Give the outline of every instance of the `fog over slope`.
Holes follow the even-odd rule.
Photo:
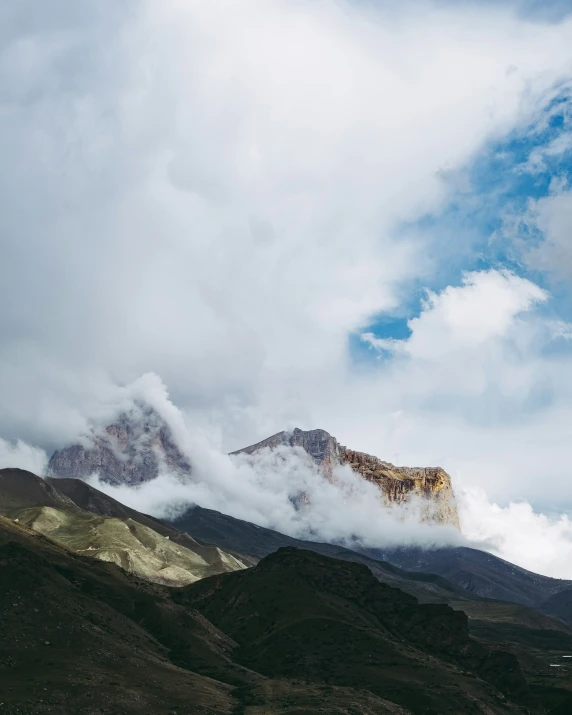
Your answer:
[[[336,468],[334,481],[329,481],[301,449],[279,448],[248,455],[229,456],[214,444],[205,433],[187,428],[183,415],[169,399],[166,389],[157,376],[148,375],[119,393],[115,408],[136,417],[141,415],[140,400],[144,399],[166,420],[183,454],[187,456],[192,466],[192,475],[187,477],[165,472],[155,479],[136,486],[110,484],[100,480],[95,473],[89,480],[94,486],[139,511],[161,517],[172,517],[195,503],[296,537],[376,547],[400,544],[425,546],[468,545],[487,550],[533,571],[563,578],[568,576],[569,539],[572,529],[566,517],[554,518],[535,513],[528,504],[522,503],[503,508],[489,502],[482,490],[456,490],[461,520],[461,535],[452,527],[425,523],[420,519],[424,504],[413,499],[408,505],[385,506],[381,501],[378,489],[345,467]],[[28,468],[47,464],[47,456],[39,449],[21,443],[13,446],[2,455],[0,466],[12,465]],[[308,496],[308,504],[296,504],[296,497],[302,492]]]
[[[460,504],[463,535],[530,569],[571,577],[572,514],[572,481],[569,473],[572,420],[572,313],[571,285],[572,18],[565,3],[407,0],[392,4],[348,0],[132,1],[117,3],[24,0],[0,6],[0,150],[4,161],[0,184],[0,281],[5,299],[0,302],[0,464],[42,471],[51,451],[84,436],[92,423],[104,426],[138,398],[159,405],[196,468],[197,481],[185,486],[168,475],[117,497],[158,514],[192,501],[299,535],[445,543],[458,536],[377,512],[365,487],[345,471],[339,488],[326,485],[303,463],[275,456],[258,465],[229,459],[227,453],[287,428],[323,428],[345,444],[399,465],[442,466],[452,477]],[[294,510],[290,491],[304,487],[314,495],[308,512]]]

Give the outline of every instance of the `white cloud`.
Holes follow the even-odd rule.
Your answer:
[[[570,578],[572,574],[571,564],[572,558],[572,522],[567,514],[551,516],[535,512],[531,505],[525,501],[511,502],[504,508],[490,501],[483,490],[479,488],[465,491],[460,497],[460,515],[465,536],[478,544],[485,545],[493,553],[528,570],[557,578]]]
[[[553,321],[547,321],[547,326],[549,329],[553,338],[555,339],[560,338],[566,340],[572,340],[572,323],[567,322],[559,320]]]
[[[557,182],[552,191],[547,197],[531,202],[526,213],[521,219],[526,226],[539,230],[543,238],[536,247],[527,249],[523,246],[526,261],[532,268],[546,272],[557,281],[568,281],[572,273],[572,191],[565,183]]]
[[[474,400],[491,400],[502,397],[519,402],[526,397],[537,374],[538,360],[537,336],[543,327],[530,314],[537,305],[547,301],[548,295],[533,283],[506,271],[490,270],[465,274],[461,286],[449,286],[438,294],[430,293],[419,316],[408,321],[411,336],[402,340],[380,340],[370,336],[366,339],[370,344],[392,353],[395,358],[378,373],[378,384],[394,393],[396,409],[414,406],[420,407],[426,402],[441,398],[468,402],[459,405],[459,410],[475,410]],[[497,396],[489,394],[494,389]]]
[[[261,454],[258,460],[235,464],[226,456],[211,450],[207,453],[203,444],[202,452],[193,452],[201,464],[216,462],[217,470],[200,471],[193,482],[187,482],[165,475],[138,487],[114,486],[92,479],[91,483],[114,498],[139,510],[163,518],[175,516],[194,503],[303,539],[343,543],[351,548],[359,545],[382,548],[396,545],[419,545],[426,548],[450,545],[464,545],[484,550],[531,571],[558,578],[572,578],[572,522],[566,514],[551,516],[537,512],[526,501],[510,502],[505,508],[492,502],[481,488],[463,489],[458,496],[462,537],[449,527],[430,526],[419,521],[419,503],[390,509],[379,504],[375,487],[345,471],[338,485],[332,485],[314,470],[300,454]],[[303,489],[310,499],[310,504],[300,510],[295,509],[290,499]]]
[[[136,487],[103,483],[95,475],[89,480],[95,487],[142,512],[165,518],[176,515],[193,503],[303,539],[344,543],[348,545],[387,546],[398,544],[446,545],[464,543],[463,539],[453,527],[430,525],[421,521],[421,512],[426,506],[422,500],[412,500],[409,504],[392,508],[384,505],[379,490],[346,467],[336,470],[333,481],[327,480],[304,451],[285,448],[263,451],[252,457],[245,455],[230,457],[212,446],[207,439],[188,434],[186,444],[186,453],[192,461],[193,475],[185,479],[166,474]],[[298,501],[302,495],[306,503]]]
[[[525,165],[521,170],[533,173],[544,172],[550,170],[546,159],[551,159],[556,157],[560,157],[572,151],[572,132],[562,132],[545,146],[534,147],[531,151]]]
[[[529,310],[534,304],[547,300],[547,294],[531,282],[506,271],[490,270],[466,274],[460,287],[448,287],[438,295],[429,294],[420,317],[412,319],[409,324],[413,334],[408,341],[407,352],[412,357],[435,359],[455,349],[472,350],[495,338],[504,337],[518,314]]]
[[[392,11],[359,3],[315,2],[136,2],[125,4],[84,3],[70,15],[60,0],[50,0],[41,14],[27,2],[4,12],[5,49],[0,66],[6,89],[0,130],[4,168],[0,191],[5,260],[0,271],[4,291],[15,297],[1,312],[0,386],[5,397],[0,417],[0,434],[52,445],[84,427],[82,415],[93,413],[106,382],[128,384],[143,372],[158,371],[182,406],[227,415],[222,426],[228,445],[248,439],[252,419],[256,430],[297,417],[347,373],[347,333],[361,328],[376,313],[396,306],[404,283],[437,268],[421,241],[394,233],[399,223],[440,207],[448,195],[442,173],[462,168],[488,139],[525,120],[550,94],[553,83],[569,71],[571,22],[549,25],[524,21],[505,8],[404,3]]]
[[[507,271],[501,271],[491,270],[465,274],[461,286],[449,286],[439,294],[429,293],[423,304],[422,314],[407,323],[412,335],[405,340],[389,340],[377,339],[369,332],[361,337],[373,347],[404,354],[414,359],[433,360],[441,359],[456,351],[474,351],[489,341],[505,337],[518,315],[529,310],[536,304],[547,300],[547,293],[531,282]]]
[[[39,475],[43,475],[47,464],[48,458],[45,452],[40,448],[29,445],[19,440],[13,443],[0,439],[0,469],[9,468],[17,468],[26,470]]]

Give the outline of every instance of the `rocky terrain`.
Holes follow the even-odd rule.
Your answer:
[[[192,472],[191,464],[179,448],[168,425],[156,411],[147,405],[137,404],[129,414],[123,413],[117,421],[103,429],[96,428],[79,443],[67,446],[55,452],[50,459],[47,472],[50,477],[85,479],[95,474],[102,480],[109,483],[134,485],[154,479],[162,472],[169,472],[188,477]],[[290,432],[281,432],[263,441],[232,453],[255,456],[260,450],[280,447],[298,447],[305,451],[320,468],[328,479],[334,479],[335,468],[346,465],[366,480],[376,485],[387,504],[402,504],[416,497],[420,498],[422,519],[459,528],[458,513],[450,477],[442,468],[397,467],[374,456],[346,448],[323,429],[304,431],[297,428]],[[295,503],[302,504],[308,500],[305,494],[299,494]]]
[[[426,520],[444,524],[449,524],[459,528],[459,517],[450,477],[441,467],[425,468],[398,467],[371,455],[353,450],[339,444],[337,440],[326,431],[319,429],[306,431],[296,428],[290,432],[283,431],[251,446],[235,451],[233,455],[245,454],[252,455],[263,449],[274,449],[285,446],[302,448],[320,467],[329,479],[333,479],[335,467],[349,465],[353,471],[377,486],[388,504],[401,504],[415,497],[423,498],[422,514]]]
[[[98,475],[101,480],[113,484],[125,484],[134,485],[154,479],[161,472],[172,472],[183,475],[191,474],[191,465],[176,444],[170,428],[160,415],[148,405],[136,404],[129,414],[125,413],[120,416],[117,421],[103,429],[93,428],[91,433],[85,436],[82,443],[67,446],[55,452],[50,458],[47,471],[49,476],[84,479],[94,474]]]

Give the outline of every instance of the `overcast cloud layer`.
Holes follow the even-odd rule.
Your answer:
[[[572,149],[566,125],[549,143],[538,140],[554,116],[555,99],[566,116],[572,77],[572,19],[555,3],[471,3],[407,2],[383,5],[325,0],[110,2],[27,1],[0,7],[0,147],[4,165],[0,181],[0,281],[4,295],[0,307],[0,461],[41,469],[46,452],[75,439],[92,419],[103,423],[140,389],[153,391],[160,382],[139,377],[156,373],[181,411],[181,429],[200,436],[220,455],[288,427],[325,428],[346,444],[400,464],[444,466],[463,496],[464,532],[523,565],[572,577],[568,558],[571,530],[562,514],[572,510],[572,483],[569,472],[572,425],[572,316],[567,286],[572,273],[572,196],[565,173],[556,172],[546,194],[525,196],[525,209],[505,208],[506,261],[482,259],[471,217],[452,233],[440,221],[464,196],[476,212],[488,203],[472,179],[472,167],[512,134],[534,138],[517,172],[536,177]],[[515,535],[524,529],[557,555],[549,566]],[[406,334],[387,334],[377,328],[384,315],[406,320]]]

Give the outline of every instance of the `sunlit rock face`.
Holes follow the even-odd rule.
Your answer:
[[[296,428],[290,432],[283,431],[260,442],[237,451],[231,454],[254,454],[260,450],[267,448],[272,450],[280,446],[302,447],[320,467],[328,478],[332,478],[335,467],[346,464],[365,479],[377,486],[388,504],[405,503],[418,496],[423,499],[422,515],[425,520],[460,527],[456,501],[450,477],[441,467],[398,467],[371,455],[353,450],[339,444],[337,440],[327,432],[320,429],[306,431]]]
[[[191,473],[191,464],[177,446],[169,427],[162,417],[153,409],[146,405],[139,405],[128,414],[122,414],[114,423],[99,431],[95,430],[83,440],[82,444],[74,444],[57,451],[52,456],[48,465],[48,475],[55,477],[77,478],[84,479],[96,473],[101,480],[113,484],[123,484],[136,485],[153,479],[161,473],[168,472],[186,475]]]

